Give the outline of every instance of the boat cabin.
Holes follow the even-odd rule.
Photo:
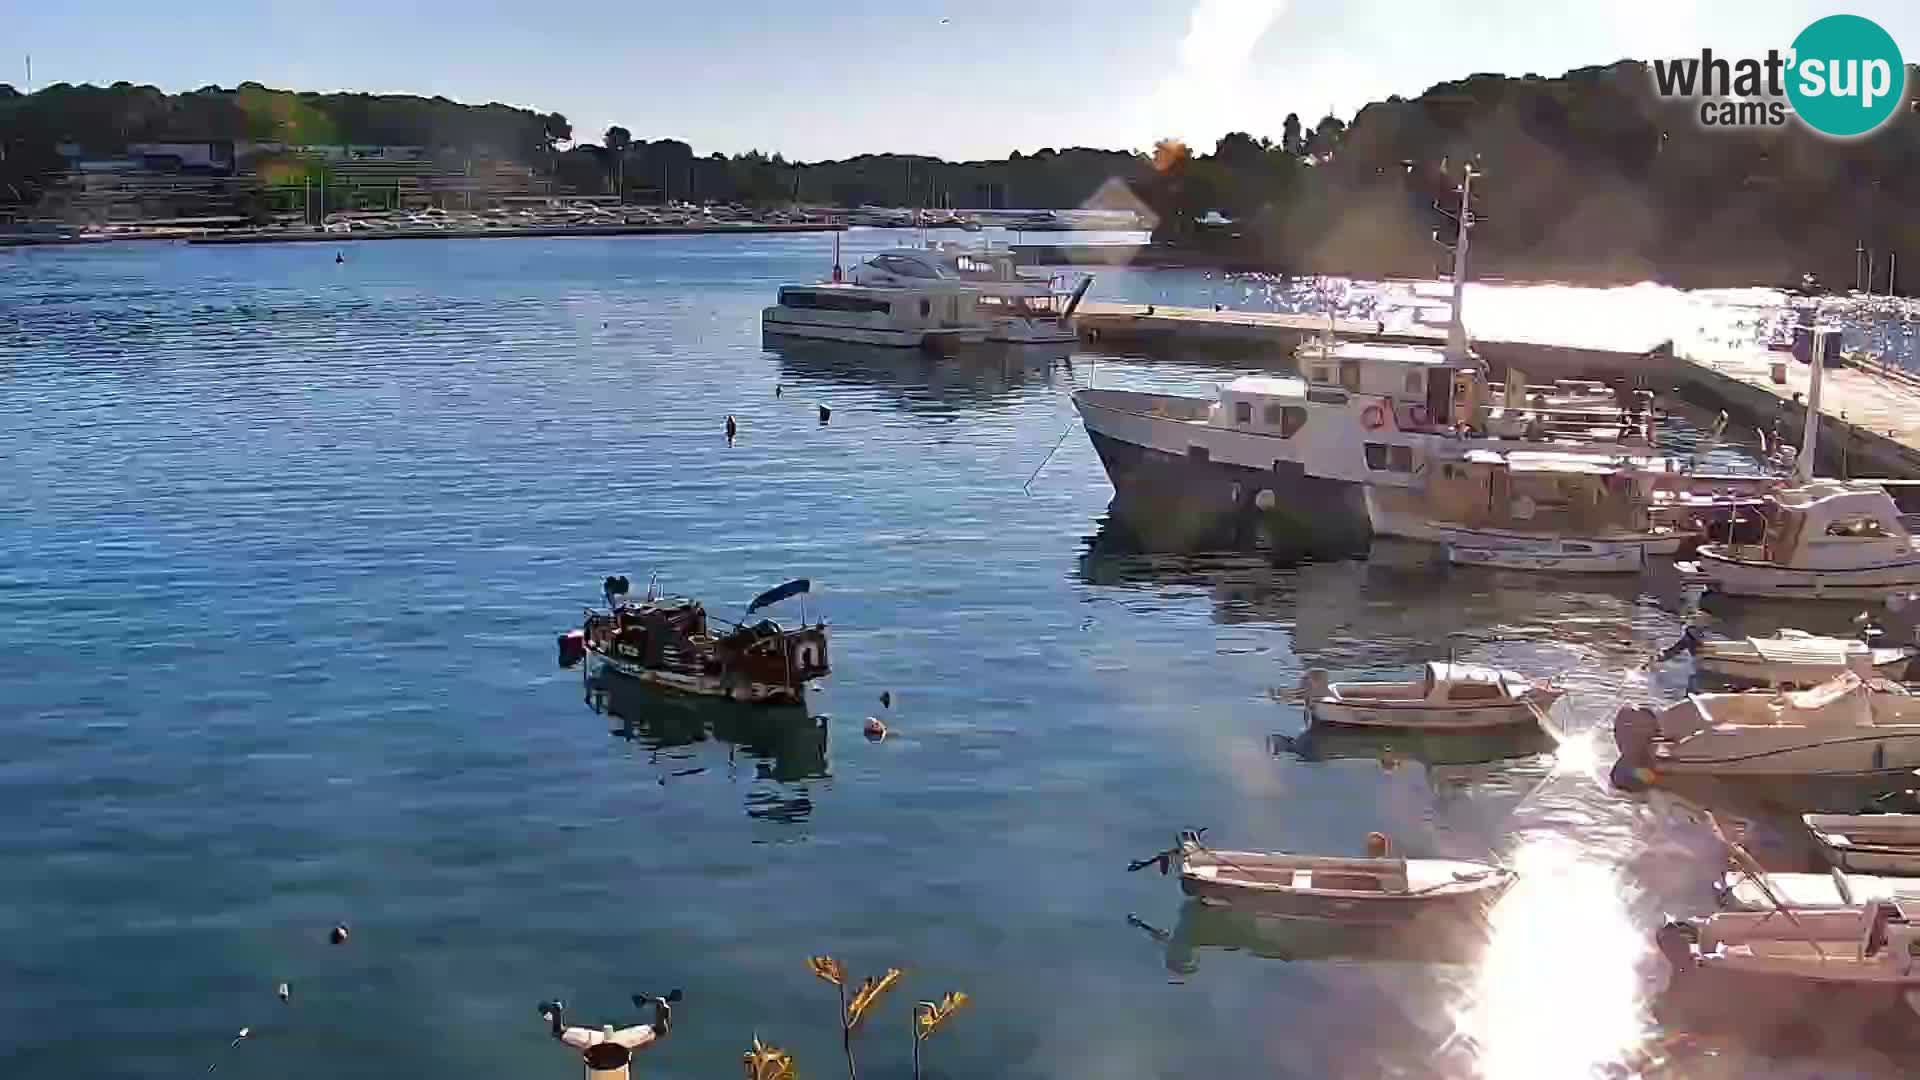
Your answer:
[[[1578,454],[1473,449],[1457,455],[1435,454],[1425,461],[1425,488],[1408,494],[1424,503],[1421,508],[1429,521],[1478,529],[1496,529],[1551,533],[1566,536],[1592,536],[1617,532],[1644,532],[1651,528],[1649,510],[1656,474],[1621,463]]]
[[[962,287],[939,288],[940,282],[930,280],[933,290],[834,283],[780,287],[776,305],[789,320],[858,326],[870,323],[889,328],[950,328],[977,325],[979,318],[974,292]]]
[[[708,637],[707,615],[700,603],[685,598],[663,597],[636,604],[619,604],[607,613],[589,613],[586,626],[587,637],[601,652],[645,666],[658,666],[665,662],[669,650],[692,639]]]
[[[1303,344],[1296,353],[1296,364],[1308,383],[1316,387],[1337,387],[1353,394],[1376,396],[1391,401],[1393,426],[1405,431],[1442,431],[1464,424],[1481,429],[1481,412],[1492,403],[1483,366],[1477,361],[1456,365],[1442,349],[1423,346],[1313,341]]]
[[[1912,561],[1920,547],[1904,522],[1896,503],[1881,486],[1863,482],[1820,481],[1776,491],[1769,499],[1764,537],[1759,544],[1727,545],[1726,554],[1730,558],[1773,563],[1785,567],[1812,569],[1849,569],[1878,564]]]

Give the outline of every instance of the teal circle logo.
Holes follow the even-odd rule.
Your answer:
[[[1800,119],[1816,131],[1835,137],[1851,137],[1869,133],[1888,119],[1905,98],[1906,68],[1898,47],[1890,35],[1874,21],[1855,15],[1832,15],[1813,22],[1796,37],[1792,45],[1792,67],[1788,78],[1787,95]]]

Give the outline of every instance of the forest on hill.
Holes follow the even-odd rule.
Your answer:
[[[1368,105],[1350,120],[1327,116],[1310,126],[1287,114],[1271,133],[1230,133],[1208,149],[1165,138],[1149,150],[1047,149],[997,160],[952,162],[926,156],[871,154],[838,161],[794,162],[770,152],[698,155],[685,141],[641,138],[617,125],[594,139],[575,133],[563,115],[495,103],[476,106],[417,96],[296,93],[250,83],[170,95],[150,86],[50,86],[26,95],[0,83],[0,199],[27,203],[59,177],[61,142],[106,156],[133,142],[207,140],[424,146],[444,158],[484,157],[521,162],[574,191],[653,199],[978,208],[1146,207],[1153,212],[1156,239],[1227,262],[1300,272],[1431,275],[1447,256],[1432,235],[1453,225],[1433,204],[1449,202],[1465,162],[1476,167],[1475,274],[1585,281],[1665,280],[1689,285],[1780,284],[1811,271],[1839,288],[1856,283],[1856,246],[1876,252],[1874,288],[1886,288],[1886,253],[1908,253],[1920,265],[1920,114],[1904,109],[1877,132],[1853,141],[1826,140],[1793,121],[1778,129],[1702,127],[1692,104],[1659,98],[1646,64],[1626,61],[1551,77],[1480,74]]]

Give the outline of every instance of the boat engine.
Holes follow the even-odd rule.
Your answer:
[[[1694,948],[1700,936],[1698,927],[1691,922],[1669,918],[1655,933],[1656,946],[1668,962],[1675,976],[1692,969],[1697,966]]]
[[[1629,792],[1641,791],[1651,786],[1652,746],[1659,733],[1659,721],[1657,715],[1645,707],[1629,706],[1619,710],[1614,719],[1614,735],[1621,754],[1611,769],[1610,780],[1616,789]]]

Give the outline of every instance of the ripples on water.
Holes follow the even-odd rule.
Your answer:
[[[910,978],[867,1033],[863,1061],[877,1074],[905,1067],[906,1002],[956,987],[976,1001],[930,1048],[946,1075],[1586,1076],[1658,1040],[1646,998],[1665,976],[1647,934],[1662,914],[1704,910],[1717,858],[1698,825],[1607,792],[1605,723],[1622,697],[1676,698],[1686,673],[1645,663],[1680,627],[1656,586],[1453,571],[1386,549],[1373,562],[1277,570],[1254,553],[1171,558],[1117,552],[1102,519],[1110,488],[1071,415],[1075,384],[1201,387],[1233,373],[1202,363],[1014,352],[947,362],[810,345],[763,348],[756,316],[777,285],[824,269],[824,238],[384,242],[373,245],[228,250],[152,245],[0,254],[0,681],[12,751],[0,765],[9,990],[0,1019],[9,1077],[69,1076],[79,1060],[124,1076],[272,1067],[278,1075],[567,1074],[532,1005],[558,994],[585,1020],[618,1019],[630,991],[687,988],[673,1039],[643,1061],[650,1076],[729,1072],[754,1032],[794,1051],[810,1074],[835,1068],[829,999],[801,961],[831,950],[859,973],[898,963]],[[816,701],[819,724],[620,695],[553,668],[552,642],[608,572],[652,573],[725,615],[764,586],[804,572],[834,632],[836,672]],[[1122,868],[1191,824],[1225,844],[1344,853],[1381,828],[1409,853],[1503,858],[1524,875],[1492,915],[1490,941],[1418,962],[1365,941],[1189,911],[1170,882]],[[1333,739],[1303,747],[1297,685],[1309,665],[1346,677],[1397,675],[1450,649],[1537,675],[1566,674],[1558,745],[1448,747]],[[1205,277],[1112,272],[1107,297],[1202,299]],[[1796,1075],[1797,1065],[1690,1054],[1678,1076]],[[882,689],[894,697],[886,742],[858,737]],[[321,940],[340,918],[355,929],[347,947]],[[221,1057],[240,1025],[255,1038]]]

